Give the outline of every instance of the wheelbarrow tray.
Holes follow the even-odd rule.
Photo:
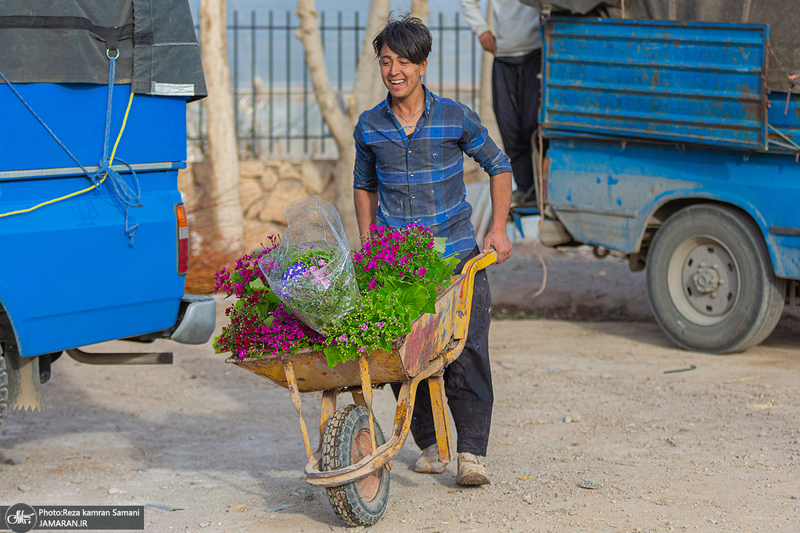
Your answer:
[[[409,333],[392,341],[392,353],[377,349],[368,354],[369,372],[372,383],[388,383],[408,381],[416,376],[442,354],[451,353],[451,348],[467,337],[472,278],[465,267],[465,272],[452,278],[449,286],[438,295],[435,306],[436,312],[432,314],[424,314],[413,322]],[[281,386],[289,388],[285,370],[285,363],[291,361],[299,393],[361,386],[360,366],[357,360],[340,363],[330,368],[323,352],[306,348],[292,354],[267,355],[242,359],[232,355],[225,361],[248,370]]]

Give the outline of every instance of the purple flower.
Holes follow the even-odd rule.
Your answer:
[[[305,275],[307,271],[306,267],[302,263],[298,262],[289,267],[281,276],[281,280],[285,281],[288,280],[292,280]]]

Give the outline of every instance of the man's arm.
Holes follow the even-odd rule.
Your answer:
[[[360,235],[364,238],[370,236],[370,225],[375,223],[377,210],[378,199],[378,195],[376,191],[369,191],[362,189],[354,188],[354,200],[356,217]]]
[[[479,0],[461,0],[461,11],[467,23],[478,37],[480,43],[484,50],[496,55],[496,45],[495,38],[489,29],[489,26],[480,9]]]
[[[512,255],[512,244],[507,235],[506,228],[510,207],[512,187],[512,176],[510,172],[504,172],[490,177],[490,191],[492,210],[492,220],[490,228],[484,239],[482,251],[487,252],[492,248],[496,249],[498,256],[497,264],[501,264]]]
[[[378,198],[377,188],[378,181],[375,155],[364,140],[362,119],[363,115],[355,126],[354,135],[356,154],[354,168],[354,203],[359,234],[362,238],[368,238],[370,234],[370,225],[375,223],[377,210]]]

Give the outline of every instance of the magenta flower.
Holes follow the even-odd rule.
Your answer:
[[[417,270],[416,273],[419,276],[423,276],[427,273],[427,269],[423,267]]]

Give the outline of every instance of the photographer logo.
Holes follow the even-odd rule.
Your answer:
[[[17,504],[8,508],[5,515],[5,521],[7,526],[11,531],[16,533],[27,532],[35,527],[37,520],[36,514],[33,508],[25,504]]]

